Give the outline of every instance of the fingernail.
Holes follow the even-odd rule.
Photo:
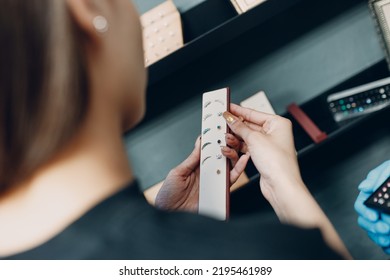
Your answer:
[[[234,116],[230,113],[226,111],[226,112],[223,113],[223,117],[224,117],[228,124],[234,124],[234,123],[236,120]]]
[[[222,151],[228,153],[226,152],[230,152],[231,149],[230,148],[225,146],[221,146],[221,149]]]

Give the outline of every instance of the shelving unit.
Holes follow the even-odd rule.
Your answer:
[[[328,139],[325,141],[329,141],[341,134],[346,133],[350,130],[359,126],[359,124],[365,121],[370,121],[377,122],[376,118],[383,119],[381,115],[386,113],[390,108],[386,108],[379,112],[369,114],[352,120],[344,124],[339,124],[334,121],[326,102],[328,95],[347,89],[381,79],[389,77],[389,72],[388,67],[385,61],[381,61],[355,76],[301,105],[301,107],[314,121],[318,126],[328,134]],[[304,155],[320,145],[316,145],[306,134],[288,112],[285,116],[293,121],[294,131],[297,150],[299,151],[299,155]],[[388,120],[383,122],[384,125],[390,122],[390,117]]]
[[[326,96],[331,93],[388,76],[389,74],[366,0],[333,0],[323,1],[301,0],[297,1],[271,0],[243,15],[237,15],[228,1],[207,0],[182,14],[186,43],[185,47],[149,68],[150,79],[147,93],[148,103],[146,120],[124,138],[134,171],[144,190],[164,179],[170,170],[182,161],[192,151],[194,141],[200,132],[201,116],[201,96],[203,92],[230,86],[233,102],[238,103],[262,89],[266,92],[277,113],[290,118],[286,110],[288,104],[295,102],[328,134],[328,140],[315,145],[302,129],[294,122],[295,141],[304,180],[332,221],[355,258],[381,259],[386,258],[379,248],[369,241],[364,231],[359,229],[353,207],[358,192],[357,187],[370,170],[389,158],[390,152],[390,108],[355,120],[345,126],[339,126],[333,121],[326,104]],[[269,210],[266,201],[261,202],[258,183],[259,174],[249,165],[246,171],[252,180],[249,184],[232,195],[232,212],[238,215]],[[204,10],[207,5],[215,5],[213,9]]]
[[[286,10],[302,0],[270,0],[265,2],[242,15],[238,15],[229,0],[211,0],[202,2],[202,3],[186,12],[181,14],[185,44],[184,47],[149,67],[149,85],[153,85],[187,65],[208,53],[236,38],[251,29],[263,23]]]
[[[130,148],[129,154],[140,164],[134,167],[141,173],[140,178],[146,178],[145,188],[162,180],[169,169],[178,164],[191,146],[200,128],[196,120],[200,120],[200,99],[203,92],[227,86],[232,88],[232,100],[237,103],[260,90],[265,90],[275,108],[277,113],[290,117],[286,112],[287,104],[295,102],[330,136],[327,142],[357,125],[359,120],[346,127],[338,127],[333,121],[327,109],[325,99],[331,88],[382,60],[383,55],[376,37],[374,25],[369,17],[366,2],[361,0],[329,1],[319,3],[307,0],[269,0],[246,13],[238,16],[228,0],[207,0],[182,14],[185,35],[187,43],[184,48],[174,53],[150,67],[150,77],[147,95],[148,105],[145,121],[127,137],[127,142],[139,149]],[[302,155],[323,145],[315,145],[301,128],[295,122],[294,129],[297,149]],[[158,158],[145,160],[139,155],[138,150],[155,148],[155,141],[165,145],[166,152],[162,152]],[[353,48],[357,56],[345,57],[348,52],[337,46],[331,50],[342,39],[345,44]],[[321,66],[315,63],[327,63],[325,70],[334,63],[340,74],[321,72]],[[149,166],[158,165],[160,157],[165,159],[163,167],[158,169],[154,168],[154,176],[146,175]],[[178,126],[182,134],[180,138],[186,143],[170,138],[169,131],[176,135]],[[145,141],[142,145],[137,141],[144,134],[153,134],[153,139]],[[338,59],[331,56],[345,58],[349,66],[342,68]],[[190,121],[183,113],[187,110],[193,111],[194,120]],[[307,88],[297,87],[294,83],[301,84],[307,76]],[[355,84],[364,83],[368,79],[356,78]],[[382,70],[380,78],[388,73],[382,62]],[[361,38],[365,41],[357,45],[352,41]],[[294,58],[305,55],[305,47],[308,53],[307,58]],[[276,77],[279,71],[283,71],[285,76]],[[301,67],[310,67],[308,74]],[[284,90],[280,83],[290,85],[285,87],[288,91]],[[297,93],[293,91],[294,86],[302,92]],[[372,74],[371,80],[375,80],[377,74]],[[212,15],[219,15],[212,19],[206,20]],[[357,32],[364,32],[364,38]],[[341,36],[350,36],[346,40]],[[329,26],[329,21],[336,21]],[[338,16],[342,19],[338,24]],[[313,44],[318,44],[311,50]],[[367,53],[367,47],[372,49]],[[347,17],[349,22],[344,24]],[[324,85],[315,89],[320,84]]]
[[[327,105],[327,99],[328,95],[363,84],[388,77],[390,75],[386,61],[382,60],[366,70],[334,87],[314,98],[304,103],[299,107],[312,119],[321,130],[327,133],[327,139],[319,144],[315,143],[297,122],[289,112],[282,115],[291,120],[293,124],[294,139],[299,158],[311,155],[309,154],[341,136],[349,133],[353,134],[363,126],[369,124],[370,122],[383,127],[390,126],[390,106],[379,111],[353,119],[348,122],[343,124],[339,124],[335,122]],[[247,173],[253,182],[259,180],[259,175],[254,166],[250,164],[247,168]],[[358,141],[361,139],[353,139]]]
[[[207,0],[182,14],[185,43],[184,47],[149,67],[148,106],[146,122],[178,106],[199,95],[203,92],[217,80],[224,79],[224,76],[234,75],[249,65],[259,61],[322,25],[331,19],[352,8],[359,4],[365,3],[365,0],[350,0],[340,1],[332,0],[322,3],[306,0],[269,0],[242,15],[238,15],[228,0]],[[204,73],[209,73],[213,71],[212,76],[204,76]],[[203,81],[196,81],[201,77]]]

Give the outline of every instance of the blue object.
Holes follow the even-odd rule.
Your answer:
[[[363,203],[390,175],[390,159],[374,169],[368,174],[366,179],[360,183],[359,187],[360,193],[354,205],[356,211],[359,215],[358,219],[358,223],[360,227],[367,231],[369,237],[388,254],[390,254],[390,215],[384,214],[370,208],[366,207]]]

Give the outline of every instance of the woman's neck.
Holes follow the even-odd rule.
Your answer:
[[[38,246],[59,233],[97,204],[120,190],[133,180],[132,174],[121,135],[120,127],[108,126],[99,122],[99,126],[93,124],[83,128],[81,133],[75,138],[67,148],[42,169],[36,173],[32,179],[16,188],[16,191],[0,199],[0,223],[2,227],[0,234],[0,256],[10,255]]]

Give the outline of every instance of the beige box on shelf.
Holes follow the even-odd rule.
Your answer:
[[[267,0],[231,0],[231,2],[235,8],[238,13],[240,14],[244,13],[249,10],[262,3],[266,1]]]
[[[264,91],[261,91],[241,102],[240,105],[243,107],[269,114],[276,114],[271,104]]]
[[[144,46],[145,66],[147,67],[172,53],[184,45],[180,14],[173,2],[174,1],[169,0],[152,9],[141,16],[141,23],[143,30],[143,40]]]

